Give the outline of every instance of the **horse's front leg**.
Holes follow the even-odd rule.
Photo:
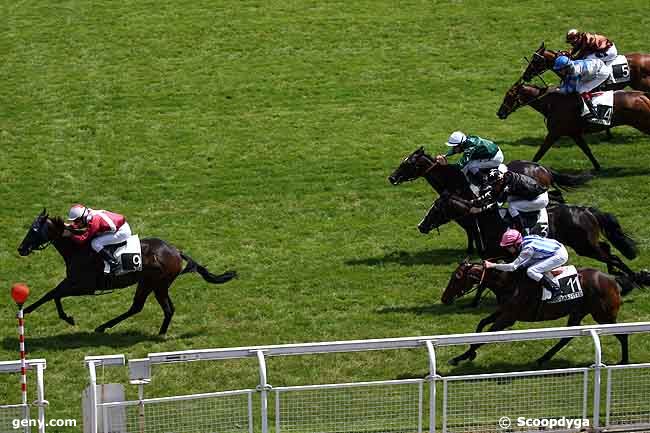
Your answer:
[[[53,289],[48,292],[43,296],[35,302],[30,305],[24,309],[24,314],[28,314],[32,312],[38,308],[43,304],[53,299],[57,299],[62,297],[64,291],[68,284],[68,280],[66,279],[61,282]]]
[[[594,168],[594,170],[599,171],[601,167],[591,151],[588,145],[584,139],[582,135],[575,135],[571,137],[583,152],[588,158],[592,164]]]
[[[58,314],[60,319],[64,320],[64,321],[73,326],[75,325],[75,322],[73,317],[72,316],[68,316],[63,309],[62,303],[60,297],[57,297],[54,299]]]
[[[545,154],[552,146],[559,137],[555,135],[549,133],[545,138],[544,142],[533,158],[533,162],[537,162],[542,159]]]
[[[484,319],[479,323],[479,327],[484,326],[489,323],[494,322],[492,326],[490,327],[489,332],[499,331],[507,328],[513,325],[517,321],[508,317],[504,317],[498,312],[496,312]],[[472,344],[468,350],[462,354],[450,360],[449,364],[454,366],[458,365],[460,361],[467,360],[473,361],[477,355],[476,350],[484,344],[480,343],[478,344]]]

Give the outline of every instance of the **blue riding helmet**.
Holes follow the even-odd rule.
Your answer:
[[[553,68],[554,71],[558,71],[570,66],[571,62],[571,61],[568,56],[560,56],[555,60]]]

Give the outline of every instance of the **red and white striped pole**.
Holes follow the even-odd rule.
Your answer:
[[[17,316],[18,320],[19,338],[21,370],[21,381],[22,403],[27,408],[27,393],[26,364],[25,349],[24,324],[23,305],[29,295],[29,289],[27,285],[23,283],[15,283],[11,289],[11,296],[19,308]]]

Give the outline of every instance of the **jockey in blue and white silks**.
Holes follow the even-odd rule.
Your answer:
[[[607,80],[611,73],[611,67],[607,65],[600,59],[594,59],[572,60],[565,56],[559,56],[556,60],[553,68],[558,74],[561,77],[562,81],[558,89],[559,92],[564,94],[575,93],[583,94],[589,92],[603,83]]]
[[[542,300],[550,299],[551,295],[559,291],[559,287],[555,284],[550,276],[546,273],[566,263],[568,259],[568,253],[565,247],[559,242],[553,239],[545,238],[535,235],[530,235],[523,237],[517,230],[509,229],[504,233],[500,245],[513,254],[518,254],[517,258],[511,263],[498,264],[487,261],[484,262],[485,267],[508,272],[512,272],[523,266],[527,268],[526,273],[532,280],[540,282],[550,293],[545,295]]]

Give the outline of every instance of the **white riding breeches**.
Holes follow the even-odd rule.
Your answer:
[[[599,59],[605,63],[605,64],[609,65],[617,58],[618,52],[616,46],[613,44],[606,52],[598,53],[593,53],[588,55],[583,58],[588,59]]]
[[[491,158],[487,159],[473,160],[469,162],[463,167],[462,171],[466,176],[468,172],[470,172],[475,175],[479,170],[487,168],[497,168],[503,163],[504,157],[502,151],[499,149],[495,156]]]
[[[528,212],[545,210],[549,202],[548,192],[544,192],[546,193],[541,194],[532,200],[528,200],[518,199],[517,197],[513,197],[514,199],[508,201],[509,205],[508,209],[509,213],[512,217],[516,217],[521,212]]]
[[[98,252],[107,245],[119,243],[125,241],[132,235],[129,223],[125,222],[116,232],[109,232],[100,234],[93,238],[91,242],[91,246],[94,251]]]
[[[568,254],[566,249],[563,245],[553,256],[549,257],[538,262],[533,265],[528,267],[526,272],[528,276],[532,279],[539,282],[542,278],[544,273],[552,270],[564,264],[568,261]]]
[[[593,69],[590,71],[590,78],[586,80],[580,80],[576,89],[577,93],[581,93],[589,92],[603,83],[609,78],[612,72],[611,66],[607,65],[601,61],[593,65]]]

